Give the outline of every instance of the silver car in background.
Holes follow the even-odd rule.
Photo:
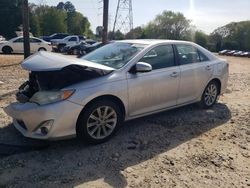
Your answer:
[[[123,121],[128,120],[197,102],[204,108],[208,108],[214,105],[219,97],[226,89],[228,77],[228,64],[205,49],[193,43],[184,41],[156,40],[124,40],[109,44],[86,55],[81,60],[47,52],[39,52],[24,60],[22,67],[30,72],[28,81],[21,86],[17,95],[17,102],[11,104],[3,110],[12,117],[14,125],[24,136],[39,139],[57,139],[76,135],[80,138],[91,143],[101,143],[110,138],[118,129]]]

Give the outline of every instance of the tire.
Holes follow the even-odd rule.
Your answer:
[[[94,102],[88,106],[84,109],[83,110],[79,116],[77,123],[76,128],[77,137],[86,142],[92,144],[97,144],[102,143],[110,139],[116,132],[119,128],[123,120],[122,112],[121,111],[120,107],[114,102],[110,100],[104,100],[98,100]],[[104,118],[105,114],[107,119]]]
[[[42,47],[37,50],[39,51],[48,51],[44,48]]]
[[[14,50],[12,48],[8,46],[5,46],[2,48],[2,52],[5,54],[12,54],[10,53]]]
[[[217,102],[219,91],[219,87],[217,82],[216,81],[212,81],[210,82],[209,82],[204,91],[200,102],[199,104],[201,107],[206,109],[211,107]]]
[[[73,55],[79,55],[79,51],[76,49],[75,48],[72,52]]]
[[[60,44],[62,45],[58,45],[58,50],[61,54],[63,51],[64,45]]]

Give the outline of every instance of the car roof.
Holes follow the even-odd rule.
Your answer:
[[[20,38],[23,38],[23,36],[17,36],[19,37],[15,37],[9,40],[9,41],[13,41]],[[43,41],[42,39],[36,37],[30,36],[29,38],[37,39]]]
[[[120,40],[115,42],[119,42],[134,43],[143,44],[152,45],[156,44],[165,43],[179,43],[194,44],[193,42],[185,41],[178,40],[174,40],[158,39],[133,39],[129,40]]]

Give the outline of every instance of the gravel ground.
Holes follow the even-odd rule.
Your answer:
[[[125,123],[116,136],[106,143],[98,145],[86,145],[75,139],[48,143],[41,143],[47,147],[28,151],[9,156],[0,156],[0,187],[110,187],[144,187],[229,187],[250,187],[250,59],[245,58],[225,57],[230,63],[230,77],[227,93],[220,97],[219,103],[209,110],[201,110],[196,105],[192,105],[135,120]],[[21,69],[18,63],[22,60],[22,56],[15,55],[9,56],[0,55],[0,82],[0,107],[0,143],[8,143],[25,145],[36,142],[22,137],[13,127],[11,119],[4,114],[2,107],[15,100],[13,95],[1,96],[6,93],[12,93],[27,77],[27,73]]]

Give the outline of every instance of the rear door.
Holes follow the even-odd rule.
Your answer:
[[[129,110],[130,116],[134,116],[162,109],[176,105],[177,100],[179,83],[180,75],[180,71],[179,66],[176,66],[175,62],[174,53],[172,45],[168,44],[155,47],[147,53],[144,56],[139,62],[143,62],[151,64],[153,70],[151,72],[141,73],[128,73],[128,82]]]
[[[30,38],[30,51],[33,53],[38,51],[40,47],[41,49],[42,46],[42,41],[38,39],[32,38]]]
[[[177,104],[183,104],[191,102],[197,100],[200,96],[200,94],[204,88],[211,77],[213,72],[213,65],[205,55],[195,47],[191,45],[187,44],[177,44],[175,45],[176,47],[178,60],[180,67],[180,73],[181,77],[180,82],[179,96],[177,102]]]

